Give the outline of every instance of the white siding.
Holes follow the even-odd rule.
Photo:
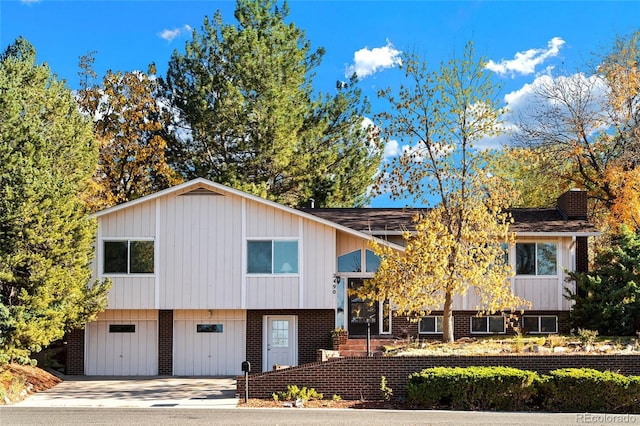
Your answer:
[[[154,284],[155,278],[151,276],[130,275],[132,276],[124,276],[110,277],[112,284],[108,297],[109,301],[107,309],[154,309],[154,299],[155,291]]]
[[[246,331],[246,318],[245,311],[237,310],[200,310],[196,311],[174,311],[174,335],[173,374],[179,376],[203,376],[236,375],[241,374],[241,362],[245,359]],[[197,324],[222,324],[222,333],[196,333]]]
[[[295,276],[275,276],[251,276],[247,277],[247,309],[299,309],[299,277]]]
[[[155,202],[151,201],[140,204],[99,217],[99,237],[96,242],[96,256],[97,262],[93,262],[94,270],[94,277],[100,277],[103,264],[103,241],[110,239],[134,239],[138,238],[145,239],[155,239]],[[108,309],[151,309],[155,307],[154,298],[155,300],[154,275],[118,275],[109,277],[112,282],[112,287],[109,293]]]
[[[136,205],[100,217],[100,221],[102,237],[120,237],[124,238],[135,237],[154,237],[155,233],[155,202],[151,201]]]
[[[247,201],[247,213],[246,236],[249,238],[262,238],[295,237],[299,237],[299,217],[283,211],[279,209],[252,201]]]
[[[304,276],[303,307],[311,309],[333,309],[335,305],[335,296],[333,292],[333,276],[335,272],[336,258],[336,233],[334,229],[311,221],[304,221]]]
[[[106,311],[100,314],[97,321],[87,324],[86,331],[85,358],[85,375],[91,375],[140,376],[157,375],[158,371],[157,363],[158,357],[157,332],[157,311],[141,310],[119,310],[117,311]],[[109,333],[110,324],[133,324],[135,328],[135,333]]]
[[[241,246],[242,242],[241,199],[231,196],[187,196],[169,196],[160,200],[161,235],[160,260],[160,309],[202,309],[241,308]]]

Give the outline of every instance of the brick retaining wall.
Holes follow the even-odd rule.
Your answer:
[[[377,400],[381,398],[380,388],[381,376],[385,376],[389,387],[393,389],[394,398],[405,398],[409,374],[434,366],[457,367],[480,366],[505,366],[536,371],[541,374],[560,368],[591,368],[602,371],[609,370],[626,375],[640,375],[640,355],[501,355],[499,356],[437,356],[415,357],[369,357],[333,358],[326,362],[317,362],[281,370],[251,375],[249,379],[249,398],[270,399],[273,392],[286,390],[288,385],[306,386],[324,394],[326,399],[335,394],[345,399],[360,399]],[[239,395],[244,395],[244,377],[237,380],[237,390]]]

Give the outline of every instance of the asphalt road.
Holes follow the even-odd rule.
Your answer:
[[[87,408],[59,407],[55,408],[6,406],[0,408],[0,425],[7,425],[205,425],[348,425],[352,426],[365,425],[492,425],[569,425],[592,424],[596,425],[621,424],[640,424],[640,415],[541,413],[505,413],[438,411],[317,409],[260,409],[238,408],[234,409],[152,408]]]

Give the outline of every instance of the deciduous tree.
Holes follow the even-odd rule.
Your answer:
[[[385,137],[398,139],[407,147],[402,154],[391,162],[380,185],[397,198],[408,197],[417,202],[425,202],[434,197],[439,201],[435,207],[416,219],[416,232],[404,234],[407,242],[405,253],[398,253],[383,245],[376,245],[375,250],[382,258],[380,267],[373,280],[363,287],[363,295],[369,299],[389,298],[399,313],[427,313],[433,310],[443,310],[443,341],[453,341],[453,297],[474,291],[478,297],[477,310],[482,313],[516,309],[526,306],[526,302],[512,294],[508,278],[510,271],[504,259],[502,244],[511,242],[513,237],[509,232],[510,217],[503,210],[508,194],[504,193],[502,185],[483,170],[486,153],[474,148],[482,138],[499,134],[501,111],[495,100],[496,88],[484,66],[484,62],[475,58],[472,44],[467,44],[464,56],[441,64],[439,69],[431,71],[416,55],[405,55],[403,62],[407,84],[402,86],[396,96],[389,88],[379,94],[388,101],[391,111],[381,115]]]
[[[203,177],[292,206],[303,206],[313,197],[319,206],[352,206],[365,204],[368,199],[367,190],[379,166],[381,151],[376,132],[364,119],[369,107],[357,86],[357,78],[337,83],[336,95],[314,94],[312,84],[315,68],[320,64],[324,49],[313,50],[303,31],[294,25],[285,22],[289,10],[286,2],[279,8],[274,0],[238,0],[235,12],[237,25],[225,24],[220,12],[205,20],[200,32],[195,30],[183,53],[173,52],[166,80],[167,97],[178,113],[175,138],[170,147],[172,163],[186,178]]]
[[[570,179],[573,186],[587,189],[591,202],[593,215],[599,225],[615,230],[620,222],[635,227],[640,214],[637,210],[637,203],[626,205],[629,201],[630,189],[638,186],[634,170],[638,168],[640,149],[640,73],[638,68],[640,60],[640,31],[626,37],[619,37],[610,52],[603,55],[595,72],[590,76],[581,73],[553,78],[549,76],[538,79],[534,89],[531,106],[519,116],[516,139],[523,146],[545,151],[550,162],[544,167],[551,179]],[[629,213],[629,208],[635,209],[630,216],[619,212]]]
[[[91,263],[96,228],[79,197],[95,168],[97,153],[89,121],[79,113],[72,92],[54,76],[46,65],[36,64],[36,51],[24,38],[18,38],[0,58],[0,361],[5,362],[12,359],[25,361],[31,353],[62,337],[66,330],[83,325],[105,307],[108,284],[91,282]]]
[[[100,87],[92,84],[95,73],[92,67],[93,55],[89,54],[81,58],[81,88],[78,98],[78,102],[83,112],[90,116],[94,123],[94,133],[99,145],[99,157],[97,169],[94,173],[91,185],[85,193],[85,199],[93,211],[99,210],[153,193],[181,182],[182,177],[169,166],[165,155],[167,147],[167,136],[171,122],[171,113],[167,105],[159,98],[160,92],[158,82],[155,76],[155,66],[151,65],[147,74],[139,71],[129,72],[107,72]]]

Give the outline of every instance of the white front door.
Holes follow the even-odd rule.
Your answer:
[[[268,315],[263,318],[263,342],[264,346],[263,353],[263,371],[267,371],[272,370],[275,365],[286,366],[292,366],[297,365],[297,316]]]

